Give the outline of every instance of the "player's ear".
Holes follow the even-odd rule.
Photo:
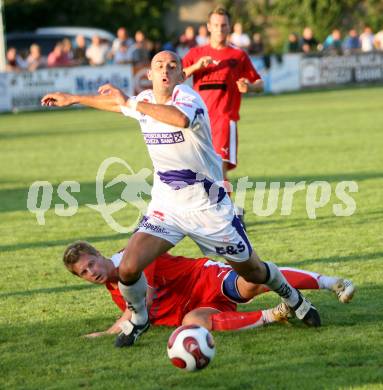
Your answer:
[[[147,76],[148,80],[152,80],[152,73],[150,69],[147,71]]]
[[[181,73],[181,80],[183,83],[186,79],[186,74],[183,70]]]

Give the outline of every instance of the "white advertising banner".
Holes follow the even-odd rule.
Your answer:
[[[0,73],[0,112],[9,111],[11,110],[11,100],[9,92],[8,73]]]
[[[301,61],[301,79],[302,87],[310,87],[327,86],[343,84],[375,82],[383,82],[383,52],[373,52],[371,53],[360,53],[351,55],[337,56],[313,57],[303,57]]]
[[[300,72],[299,74],[301,55],[299,54],[287,54],[283,56],[271,56],[270,59],[269,67],[266,67],[266,63],[263,57],[258,57],[252,56],[251,58],[254,65],[264,81],[265,88],[265,92],[270,93],[277,93],[291,91],[295,91],[300,89]]]
[[[111,83],[122,89],[127,95],[132,95],[134,90],[133,82],[132,67],[129,65],[109,65],[101,67],[82,67],[41,69],[34,72],[8,73],[4,73],[0,74],[0,89],[7,91],[0,97],[0,111],[19,110],[30,110],[39,109],[41,97],[47,93],[57,91],[78,94],[96,94],[99,86],[106,83]],[[3,78],[6,79],[2,84]]]
[[[9,94],[10,94],[12,110],[33,110],[41,107],[40,103],[41,97],[45,95],[48,92],[60,91],[65,92],[72,92],[72,80],[70,72],[71,68],[53,68],[51,69],[45,69],[32,72],[8,73]]]
[[[0,73],[0,112],[30,110],[41,109],[40,102],[42,96],[49,92],[58,91],[68,92],[76,94],[96,94],[99,86],[106,83],[111,83],[122,89],[127,95],[132,96],[147,88],[151,88],[151,83],[146,79],[147,67],[138,67],[134,68],[130,65],[107,65],[100,67],[80,67],[43,69],[32,72],[10,73]],[[383,82],[383,52],[374,52],[340,56],[309,57],[298,54],[286,54],[282,56],[273,55],[265,61],[264,57],[251,56],[251,60],[265,82],[265,93],[276,93],[294,91],[306,88],[314,88],[353,83],[368,83]]]
[[[129,65],[107,65],[100,67],[82,67],[72,68],[73,72],[72,74],[73,84],[73,93],[78,94],[96,94],[99,87],[104,84],[110,83],[123,90],[126,94],[130,96],[134,93],[133,76],[132,67]]]

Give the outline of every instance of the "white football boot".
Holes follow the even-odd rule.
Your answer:
[[[355,287],[351,281],[347,279],[339,279],[331,286],[331,290],[337,295],[338,300],[342,303],[349,303],[352,299],[355,292]]]

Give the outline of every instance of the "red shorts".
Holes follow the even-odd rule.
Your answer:
[[[194,286],[192,292],[168,291],[165,299],[162,299],[161,305],[163,309],[167,308],[169,310],[158,310],[156,314],[150,311],[150,319],[152,324],[170,326],[180,326],[185,315],[191,311],[198,308],[213,308],[222,312],[227,311],[236,311],[237,304],[225,296],[222,291],[222,284],[226,276],[232,269],[226,266],[221,266],[225,263],[210,261],[206,264],[206,268],[201,274]],[[179,293],[185,294],[186,304],[181,307],[179,305],[175,306],[174,303]]]
[[[237,123],[226,116],[222,114],[222,116],[211,117],[212,138],[214,147],[216,152],[221,156],[224,162],[228,163],[228,169],[234,169],[237,164],[238,136],[237,131]]]

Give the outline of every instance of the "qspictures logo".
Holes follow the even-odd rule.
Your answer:
[[[317,210],[330,205],[334,217],[347,217],[353,215],[357,208],[355,200],[350,194],[358,192],[358,184],[354,181],[341,181],[336,184],[334,189],[328,181],[316,181],[309,183],[305,181],[295,182],[251,182],[247,176],[237,179],[235,195],[232,199],[238,211],[243,210],[248,190],[254,190],[252,206],[252,211],[255,215],[265,217],[274,215],[278,213],[283,216],[292,215],[294,202],[297,202],[295,194],[300,192],[305,194],[305,210],[309,219],[317,219]],[[153,172],[147,168],[142,168],[137,174],[126,161],[117,157],[111,157],[104,160],[100,165],[96,174],[95,186],[96,204],[84,204],[90,209],[100,214],[110,228],[114,231],[120,233],[130,233],[135,230],[139,222],[146,212],[149,202],[152,186],[148,181]],[[57,186],[57,196],[61,201],[52,205],[54,187],[49,181],[35,181],[29,188],[27,202],[27,209],[35,215],[38,224],[44,226],[47,222],[45,216],[46,212],[52,208],[57,217],[72,217],[79,211],[79,205],[75,195],[81,192],[81,184],[76,181],[64,181]],[[124,209],[128,205],[133,206],[137,216],[130,221],[128,226],[123,226],[114,218],[114,214]],[[106,198],[107,192],[117,184],[124,185],[119,198],[107,203]],[[121,173],[105,183],[108,171],[113,164],[121,167]],[[214,183],[210,191],[213,192],[222,187],[224,183]],[[202,174],[197,174],[196,182],[203,182],[205,178]],[[177,188],[181,189],[189,184],[177,182]],[[195,186],[196,196],[200,196],[200,190],[199,186]],[[216,194],[209,194],[209,198],[216,199]]]
[[[152,175],[152,170],[145,168],[142,169],[136,174],[127,162],[122,159],[117,157],[111,157],[104,160],[99,167],[96,175],[95,186],[96,204],[85,204],[85,206],[99,213],[111,229],[119,233],[129,233],[133,231],[146,211],[148,204],[143,198],[143,194],[150,195],[152,187],[146,180]],[[65,181],[59,184],[57,188],[57,195],[63,202],[52,205],[54,189],[53,185],[47,181],[35,181],[29,188],[27,202],[27,207],[30,212],[35,214],[38,225],[46,225],[45,213],[53,206],[55,214],[60,217],[70,217],[75,215],[78,211],[79,205],[75,195],[81,191],[81,184],[75,181]],[[112,215],[125,208],[128,205],[132,205],[136,210],[137,216],[129,226],[122,226]],[[123,183],[124,187],[119,198],[109,203],[106,202],[105,194],[113,186]],[[122,170],[129,173],[121,173],[111,180],[105,183],[105,179],[108,169],[115,164],[121,165]]]

